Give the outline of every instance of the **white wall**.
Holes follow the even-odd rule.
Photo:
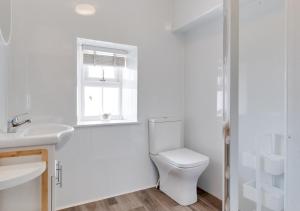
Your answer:
[[[64,183],[63,188],[58,190],[57,206],[63,207],[89,200],[97,199],[152,186],[156,183],[156,173],[148,155],[147,118],[160,115],[183,116],[183,45],[177,37],[165,29],[172,22],[172,0],[129,0],[125,1],[111,0],[99,1],[96,15],[91,17],[82,17],[75,14],[73,10],[73,1],[50,0],[52,1],[28,0],[15,2],[14,9],[15,18],[13,43],[14,64],[11,79],[17,86],[10,86],[10,115],[26,111],[30,112],[35,120],[47,116],[59,121],[69,124],[75,124],[76,120],[76,38],[79,37],[121,43],[138,46],[139,56],[139,117],[140,123],[136,125],[76,128],[74,138],[57,152],[57,156],[64,164]],[[31,103],[26,103],[28,97]]]
[[[9,62],[10,56],[9,47],[7,46],[1,45],[1,42],[0,45],[0,132],[6,131],[7,123],[7,114],[6,110],[7,106],[7,86],[9,66]]]
[[[198,18],[209,10],[215,7],[223,2],[222,0],[187,0],[189,1],[181,0],[174,0],[174,4],[173,6],[174,10],[173,15],[173,28],[176,29],[180,28],[192,22]]]
[[[186,146],[210,157],[210,164],[199,180],[198,186],[222,200],[222,190],[223,152],[222,129],[222,118],[217,117],[217,84],[218,68],[222,67],[223,29],[221,17],[198,26],[185,34],[185,136]]]

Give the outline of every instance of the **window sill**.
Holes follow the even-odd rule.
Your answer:
[[[109,121],[88,121],[78,122],[77,125],[73,126],[76,128],[89,127],[106,126],[124,125],[132,125],[139,124],[139,122],[135,120],[111,120]]]

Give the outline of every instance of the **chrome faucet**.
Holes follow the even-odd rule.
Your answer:
[[[21,114],[17,115],[8,121],[7,130],[8,133],[16,133],[18,127],[19,127],[25,124],[30,123],[31,123],[31,120],[29,119],[27,119],[20,121],[20,117],[27,115],[29,114],[27,113],[23,113],[25,114]]]

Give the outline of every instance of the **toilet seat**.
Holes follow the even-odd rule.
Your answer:
[[[196,167],[209,162],[209,158],[208,157],[201,154],[193,151],[189,149],[185,148],[180,148],[182,149],[178,149],[164,152],[159,153],[159,156],[168,163],[175,166],[179,168],[191,168]]]

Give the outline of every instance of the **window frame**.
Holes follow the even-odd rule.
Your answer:
[[[77,38],[77,84],[76,88],[77,92],[77,107],[76,111],[77,115],[77,127],[100,126],[126,124],[138,124],[138,50],[137,46],[100,41],[81,38]],[[100,116],[88,117],[84,115],[84,87],[119,87],[119,106],[120,116],[114,117],[104,121],[102,114]],[[104,52],[103,55],[110,54],[117,55],[117,57],[125,57],[125,62],[123,59],[123,63],[119,63],[118,59],[116,65],[119,68],[123,68],[123,70],[119,71],[117,79],[111,79],[107,78],[104,85],[97,77],[88,78],[83,69],[83,63],[84,59],[83,56],[84,52],[89,51],[93,52],[95,50],[98,52]],[[88,59],[86,65],[91,64]]]
[[[102,81],[96,78],[88,77],[83,62],[83,57],[84,53],[83,44],[81,43],[77,46],[78,58],[78,62],[77,67],[78,71],[78,75],[80,75],[80,83],[78,87],[80,87],[78,91],[78,98],[79,102],[77,103],[80,107],[78,110],[78,122],[100,121],[104,121],[106,122],[110,120],[105,120],[100,117],[104,114],[103,113],[98,116],[88,116],[84,115],[85,107],[85,93],[84,89],[87,87],[100,87],[102,88],[102,92],[101,96],[102,100],[102,110],[103,108],[103,89],[107,87],[118,88],[119,96],[119,105],[118,103],[119,111],[119,115],[112,115],[110,119],[111,120],[123,120],[122,103],[123,103],[122,98],[122,73],[122,69],[126,68],[126,56],[124,55],[112,54],[112,56],[120,56],[125,57],[125,67],[120,68],[117,72],[117,76],[115,80],[106,79],[105,81]],[[99,47],[97,46],[95,45],[95,47]],[[102,53],[106,53],[108,52],[104,52]],[[102,112],[104,111],[100,111],[100,113]],[[98,109],[101,110],[101,108]]]

